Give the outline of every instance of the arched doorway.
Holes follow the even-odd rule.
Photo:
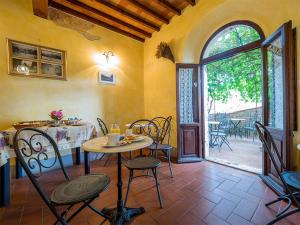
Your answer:
[[[265,38],[264,34],[259,26],[249,21],[237,21],[228,24],[220,28],[209,38],[202,52],[200,61],[202,82],[202,97],[203,120],[204,148],[204,157],[209,160],[258,173],[262,173],[262,161],[263,161],[261,144],[257,137],[254,125],[254,121],[262,121],[263,117],[262,104],[262,67],[263,61],[261,45]]]
[[[210,63],[215,63],[221,60],[235,59],[246,55],[254,51],[263,58],[261,64],[263,73],[262,82],[262,112],[263,123],[272,135],[280,152],[279,158],[283,161],[287,169],[295,169],[292,159],[293,131],[297,129],[297,93],[296,89],[297,85],[296,64],[296,30],[292,25],[292,21],[288,21],[281,26],[265,40],[263,33],[257,25],[249,21],[238,21],[226,25],[216,31],[207,42],[202,52],[199,64],[192,64],[182,63],[176,64],[177,136],[178,162],[180,163],[200,161],[206,158],[208,139],[205,135],[205,131],[208,130],[208,125],[205,126],[205,120],[208,120],[208,114],[205,115],[205,108],[207,96],[205,96],[205,83],[207,83],[205,72],[205,67]],[[262,174],[260,175],[265,182],[278,193],[283,193],[283,190],[274,167],[265,152],[262,150]],[[217,46],[223,42],[237,26],[241,28],[247,36],[240,37],[228,48],[220,48]],[[241,80],[247,84],[254,78],[253,73],[246,73],[246,79]],[[249,31],[254,31],[254,35],[247,39]],[[219,83],[231,85],[222,78]],[[246,57],[246,63],[252,62],[252,59]],[[247,91],[243,97],[247,97]],[[239,66],[238,69],[243,68]],[[240,70],[241,73],[245,71]]]

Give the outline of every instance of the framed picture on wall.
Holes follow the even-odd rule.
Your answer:
[[[116,84],[116,75],[112,73],[106,72],[99,72],[98,78],[100,83],[102,83],[114,85]]]
[[[51,79],[66,80],[66,51],[41,46],[17,41],[8,39],[8,70],[10,75],[14,75],[31,77],[46,78]]]

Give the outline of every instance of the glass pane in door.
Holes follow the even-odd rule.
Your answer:
[[[183,124],[189,124],[198,122],[198,117],[195,108],[198,105],[196,101],[197,101],[197,97],[194,95],[195,87],[197,87],[197,82],[195,79],[195,72],[194,74],[195,69],[193,68],[179,68],[179,99],[180,119],[180,123]]]
[[[267,75],[268,85],[268,126],[279,129],[283,129],[284,120],[283,122],[284,115],[283,112],[284,109],[283,102],[284,85],[283,80],[283,66],[282,43],[282,39],[280,35],[279,37],[272,42],[267,48],[267,56],[268,64],[267,71],[268,77]]]

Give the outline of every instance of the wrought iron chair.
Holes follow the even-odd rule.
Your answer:
[[[102,119],[98,118],[97,119],[98,123],[103,136],[106,136],[109,132],[107,127],[105,123]],[[112,154],[108,154],[102,153],[102,154],[99,160],[102,160],[104,157],[105,156],[107,157],[106,162],[105,160],[104,166],[107,166],[108,162],[110,161]],[[97,154],[96,159],[98,156]]]
[[[265,126],[260,123],[261,122],[256,122],[255,125],[257,131],[260,139],[264,147],[265,151],[269,157],[285,189],[286,194],[280,196],[275,200],[268,203],[265,205],[267,206],[271,205],[277,202],[286,200],[288,203],[286,207],[277,214],[275,219],[268,223],[267,225],[272,225],[286,217],[300,211],[300,203],[299,199],[300,191],[300,172],[287,171],[286,166],[280,156],[279,152],[272,136]],[[289,210],[294,202],[296,208]]]
[[[211,145],[213,146],[217,145],[218,147],[219,153],[223,144],[226,144],[231,151],[233,151],[228,140],[229,131],[228,126],[228,120],[226,119],[222,121],[221,121],[217,128],[217,130],[214,130],[210,132],[210,136],[212,140],[211,141]]]
[[[109,133],[108,130],[108,129],[105,123],[102,119],[98,118],[97,119],[98,123],[103,136],[107,135]]]
[[[152,156],[148,156],[144,157],[139,157],[129,160],[125,163],[126,168],[128,168],[129,172],[129,177],[127,190],[124,205],[126,206],[127,201],[131,183],[134,179],[143,176],[149,176],[151,175],[146,174],[134,176],[134,171],[140,170],[141,171],[146,171],[151,170],[156,183],[156,187],[158,195],[160,205],[161,209],[163,206],[161,197],[160,192],[158,179],[157,174],[157,169],[160,165],[161,164],[160,160],[159,160]],[[151,137],[156,145],[158,144],[159,136],[159,130],[157,126],[153,121],[145,119],[140,119],[142,120],[138,120],[131,124],[129,128],[131,129],[135,126],[143,124],[143,126],[140,126],[142,130],[143,135],[147,135],[147,136]]]
[[[171,151],[173,147],[170,145],[170,141],[171,125],[172,116],[170,116],[166,118],[164,117],[156,117],[151,120],[156,124],[159,129],[159,137],[158,141],[160,141],[156,144],[157,143],[152,144],[149,148],[154,154],[155,151],[155,155],[157,158],[157,151],[159,151],[163,152],[164,156],[168,161],[170,173],[171,177],[173,178],[172,164],[171,161]]]
[[[255,126],[255,122],[257,121],[261,121],[261,116],[259,116],[259,114],[255,112],[256,113],[250,114],[250,116],[249,120],[248,120],[246,125],[244,127],[246,137],[249,138],[250,134],[252,137],[252,139],[254,143],[255,137],[256,135],[257,137],[257,132]]]
[[[70,179],[65,169],[56,143],[49,135],[42,131],[34,128],[24,128],[17,131],[14,137],[13,143],[16,156],[31,182],[43,200],[56,218],[54,225],[59,223],[65,225],[66,225],[82,210],[87,207],[107,220],[108,217],[90,205],[107,187],[110,183],[110,178],[104,174],[98,174],[83,176],[74,179]],[[49,196],[41,183],[43,172],[55,166],[60,167],[65,181],[54,188],[54,189]],[[68,216],[67,215],[72,206],[82,203],[73,213]],[[62,213],[56,207],[65,206],[66,208]],[[49,156],[53,154],[53,158]]]

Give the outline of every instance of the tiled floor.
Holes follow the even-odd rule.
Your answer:
[[[216,146],[213,148],[209,148],[209,154],[208,158],[213,161],[219,162],[219,163],[231,165],[231,166],[257,173],[261,173],[262,167],[262,154],[261,143],[256,137],[253,142],[252,138],[248,139],[244,137],[243,138],[231,136],[232,137],[228,137],[228,140],[232,149],[232,152],[227,145],[223,144],[219,151],[218,147]]]
[[[183,164],[174,164],[174,170],[175,178],[171,179],[168,175],[168,169],[164,163],[160,171],[160,180],[162,195],[164,202],[164,208],[160,209],[154,186],[154,181],[150,178],[141,178],[134,181],[132,186],[132,190],[129,196],[128,205],[133,207],[144,206],[146,210],[146,213],[134,219],[130,224],[135,225],[201,225],[205,224],[210,225],[226,225],[230,224],[235,225],[262,225],[273,218],[278,208],[283,207],[279,203],[270,209],[264,207],[264,203],[276,197],[274,193],[264,185],[262,181],[255,175],[209,162],[199,162],[201,163]],[[12,180],[12,201],[9,207],[0,209],[0,225],[13,225],[17,224],[28,225],[53,224],[54,218],[27,179]],[[116,202],[116,172],[115,161],[111,161],[107,167],[103,167],[103,162],[96,161],[92,163],[92,173],[107,173],[113,181],[107,191],[95,201],[94,205],[100,208],[107,206],[115,206]],[[99,224],[103,219],[86,208],[80,215],[69,224],[84,225],[93,225]],[[48,192],[54,184],[60,180],[58,172],[51,172],[46,174],[42,181],[46,186]],[[296,214],[277,224],[285,225],[290,224],[300,224],[300,214]],[[75,166],[67,170],[73,177],[78,175],[83,174],[83,166]],[[127,172],[124,168],[124,193],[126,189],[127,177]]]

